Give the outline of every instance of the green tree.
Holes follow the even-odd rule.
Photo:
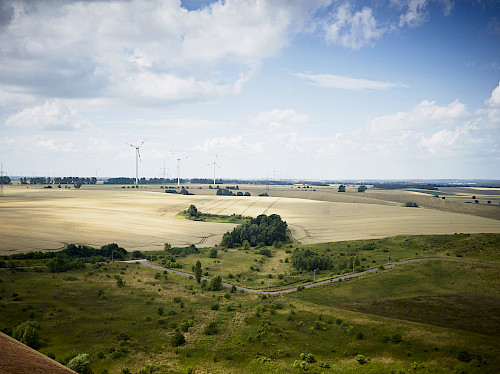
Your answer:
[[[193,217],[198,218],[201,214],[194,205],[191,204],[187,210],[185,211],[189,216]]]
[[[165,251],[169,251],[172,247],[171,244],[167,243],[164,243],[164,249]]]
[[[338,190],[338,192],[345,192],[346,190],[346,189],[345,185],[341,185],[343,184],[339,185]]]
[[[80,354],[73,358],[68,362],[66,366],[70,369],[76,371],[77,373],[84,374],[91,374],[92,372],[90,366],[92,362],[90,354],[84,353]]]
[[[209,256],[207,257],[212,258],[217,258],[218,252],[216,248],[211,248],[209,252]]]
[[[12,334],[13,338],[25,344],[30,347],[35,349],[39,348],[39,334],[40,324],[36,321],[27,321],[20,324],[14,329]]]
[[[199,260],[196,262],[195,269],[195,277],[198,283],[200,283],[202,275],[202,268],[201,263]]]
[[[218,291],[222,289],[222,279],[219,275],[212,278],[209,285],[209,289],[213,291]]]
[[[362,185],[358,187],[358,192],[365,192],[367,189],[368,188],[364,185]]]
[[[177,347],[181,345],[184,345],[186,342],[185,336],[182,333],[178,332],[174,334],[171,339],[171,343],[173,347]]]

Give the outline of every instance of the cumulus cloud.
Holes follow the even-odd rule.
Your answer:
[[[267,112],[262,112],[255,116],[250,118],[249,123],[256,125],[286,124],[300,124],[307,123],[311,118],[306,114],[301,114],[297,113],[294,109],[275,109]]]
[[[406,27],[414,28],[420,26],[428,20],[429,14],[428,6],[434,1],[426,0],[391,0],[392,5],[397,7],[403,12],[400,14],[398,26],[401,28]],[[441,5],[443,14],[446,16],[450,15],[454,5],[453,1],[449,0],[437,0],[436,2]]]
[[[328,42],[347,48],[356,50],[366,46],[370,46],[386,32],[385,27],[379,25],[373,14],[372,8],[364,7],[362,10],[354,11],[349,3],[345,3],[330,13],[330,19],[325,22],[323,27],[325,38]]]
[[[246,82],[259,67],[263,59],[273,56],[288,44],[294,30],[317,4],[297,5],[266,1],[218,1],[194,11],[189,11],[182,7],[180,1],[155,1],[134,0],[119,2],[98,1],[94,2],[75,1],[71,2],[10,2],[16,9],[0,36],[2,83],[21,86],[30,91],[58,97],[69,96],[90,97],[111,95],[119,97],[128,93],[148,98],[161,98],[165,100],[204,100],[214,95],[238,94]],[[220,69],[234,72],[221,77],[218,73]]]
[[[369,80],[365,79],[348,77],[328,74],[293,73],[293,76],[307,81],[314,86],[358,91],[379,90],[383,90],[392,88],[407,87],[405,84],[397,82],[389,82]]]
[[[410,112],[403,112],[375,118],[370,121],[370,126],[373,131],[381,130],[397,130],[420,129],[430,126],[441,126],[452,125],[458,120],[468,117],[470,114],[467,110],[466,106],[457,99],[446,106],[437,106],[435,101],[424,100],[413,108]]]
[[[90,126],[90,124],[86,119],[80,118],[76,112],[69,109],[59,100],[51,100],[39,105],[27,108],[10,117],[6,121],[6,125],[16,127],[43,130],[74,130]]]

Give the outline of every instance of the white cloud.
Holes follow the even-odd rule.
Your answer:
[[[472,145],[482,144],[483,140],[475,136],[474,132],[476,132],[480,129],[472,125],[466,124],[453,130],[443,129],[436,132],[430,136],[422,136],[418,145],[421,149],[422,148],[432,156],[438,155],[442,157],[445,156],[451,156],[457,154],[457,152],[464,152]]]
[[[384,130],[401,130],[422,129],[429,126],[445,126],[454,124],[458,120],[468,117],[470,114],[467,110],[466,106],[457,99],[445,107],[437,105],[435,101],[424,100],[413,108],[410,112],[399,112],[395,114],[375,118],[370,121],[370,126],[373,131]]]
[[[407,87],[405,84],[397,82],[390,82],[378,81],[356,78],[327,74],[294,73],[293,76],[310,82],[312,85],[321,87],[342,89],[358,91],[376,90],[380,90],[403,87]]]
[[[275,109],[267,112],[262,112],[255,116],[250,118],[249,123],[256,125],[286,124],[300,124],[307,123],[311,118],[306,114],[301,114],[297,113],[294,109]]]
[[[288,43],[295,30],[324,0],[302,4],[291,4],[273,1],[218,1],[195,11],[187,11],[179,1],[155,1],[133,0],[120,2],[41,2],[34,4],[15,2],[15,15],[0,35],[0,71],[14,86],[19,85],[32,92],[43,91],[53,97],[68,96],[91,97],[111,95],[115,97],[130,96],[179,101],[205,100],[214,96],[240,93],[243,86],[265,59],[275,55]],[[219,70],[227,72],[220,77]]]
[[[328,42],[347,48],[356,50],[366,46],[372,46],[377,39],[381,38],[386,31],[384,27],[380,26],[374,16],[371,8],[365,7],[359,11],[353,11],[352,7],[349,3],[345,3],[337,8],[331,13],[330,18],[323,26],[325,38]]]
[[[52,101],[47,101],[43,104],[27,108],[10,117],[6,121],[6,125],[9,126],[33,129],[52,130],[74,130],[90,126],[90,123],[86,120],[78,116],[76,112],[70,110],[59,100],[50,100]]]
[[[499,84],[493,91],[488,102],[489,106],[492,107],[500,107],[500,81]]]

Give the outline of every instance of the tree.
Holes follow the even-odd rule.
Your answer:
[[[219,330],[218,332],[217,323],[215,322],[210,322],[206,327],[205,325],[204,333],[207,335],[214,335],[218,334]]]
[[[165,251],[169,251],[172,247],[171,244],[167,243],[164,243],[164,249]]]
[[[212,278],[209,285],[209,289],[213,291],[218,291],[222,289],[222,279],[219,275]]]
[[[207,257],[212,258],[217,258],[218,252],[216,248],[211,248],[209,252],[209,256]]]
[[[177,347],[181,345],[184,345],[186,342],[185,336],[182,333],[178,332],[174,334],[171,339],[171,343],[173,347]]]
[[[406,207],[414,207],[418,208],[418,204],[415,202],[407,202],[403,205]]]
[[[368,188],[364,185],[358,187],[358,192],[365,192],[367,189]]]
[[[20,324],[14,329],[12,334],[13,338],[32,348],[36,349],[39,348],[39,335],[38,331],[41,327],[37,321],[27,321]]]
[[[89,374],[93,372],[90,368],[91,362],[92,364],[91,356],[86,353],[82,353],[84,354],[80,354],[73,358],[68,362],[66,366],[70,369],[71,369],[81,374]]]
[[[339,184],[338,191],[339,192],[344,192],[346,191],[346,187],[345,186],[341,184],[340,186]]]
[[[200,283],[202,275],[202,269],[201,262],[199,260],[196,262],[195,269],[195,277],[197,281],[197,283]]]
[[[187,210],[185,211],[189,216],[193,217],[198,218],[201,214],[194,205],[191,204]]]

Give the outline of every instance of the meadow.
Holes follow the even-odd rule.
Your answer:
[[[50,273],[40,268],[0,272],[0,327],[5,332],[28,319],[40,322],[40,351],[64,363],[76,355],[85,352],[93,358],[92,368],[95,373],[296,373],[306,371],[312,373],[361,373],[396,372],[447,373],[451,372],[494,373],[500,368],[498,353],[499,339],[497,335],[500,268],[486,265],[430,260],[381,271],[376,274],[293,293],[276,296],[255,295],[227,289],[218,292],[205,290],[194,279],[161,272],[137,264],[111,263],[89,265],[85,268],[62,273]],[[445,314],[436,316],[435,297],[447,298]],[[176,347],[171,340],[177,331],[184,335],[186,343]],[[463,300],[474,301],[464,309]],[[118,287],[118,276],[125,282]],[[367,362],[360,364],[361,354]],[[486,310],[490,313],[478,319]]]

